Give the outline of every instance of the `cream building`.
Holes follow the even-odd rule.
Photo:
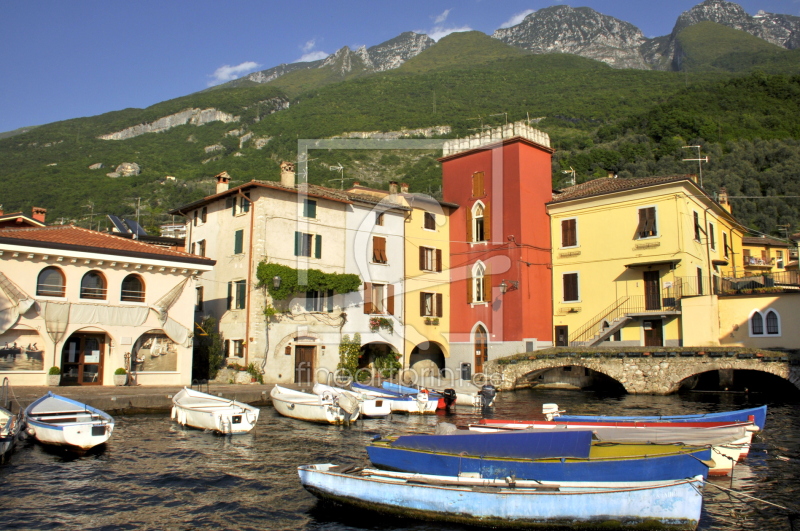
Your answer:
[[[196,276],[211,271],[214,261],[128,239],[71,226],[49,226],[45,227],[0,230],[0,376],[8,376],[12,385],[45,385],[50,367],[61,369],[61,385],[114,385],[112,376],[117,368],[130,369],[132,383],[143,385],[189,385],[192,378],[192,343]]]

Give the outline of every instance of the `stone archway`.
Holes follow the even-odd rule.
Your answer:
[[[416,372],[418,377],[433,377],[438,378],[445,367],[445,358],[442,346],[438,343],[430,341],[419,344],[413,348],[409,357],[409,369]]]

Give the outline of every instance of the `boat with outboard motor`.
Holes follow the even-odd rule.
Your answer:
[[[322,397],[331,399],[334,395],[339,396],[343,394],[351,395],[359,401],[360,416],[363,418],[381,418],[390,415],[392,411],[390,401],[385,399],[372,397],[358,392],[324,384],[316,383],[313,388],[313,393]]]
[[[365,395],[388,400],[391,405],[392,412],[406,413],[411,414],[435,414],[438,407],[439,397],[432,397],[425,391],[421,391],[413,395],[395,393],[384,389],[353,382],[350,387],[355,391],[365,394]]]
[[[325,397],[318,395],[301,392],[275,385],[270,394],[273,406],[278,413],[284,416],[310,422],[347,425],[357,420],[360,413],[358,399],[350,395],[333,395]]]
[[[195,428],[209,430],[222,434],[242,434],[251,431],[255,426],[259,416],[260,409],[244,403],[184,387],[185,388],[174,395],[171,416],[178,424]]]
[[[599,482],[527,481],[508,476],[497,479],[389,472],[352,466],[344,467],[330,464],[317,464],[297,467],[302,487],[320,499],[399,516],[493,527],[603,527],[621,527],[693,530],[697,528],[702,508],[703,475],[674,480],[635,482]]]
[[[83,450],[88,450],[106,442],[110,438],[115,425],[114,420],[108,413],[83,403],[49,392],[32,403],[25,409],[26,431],[41,443]]]

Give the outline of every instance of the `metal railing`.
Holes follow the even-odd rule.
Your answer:
[[[145,302],[145,292],[137,290],[129,290],[121,289],[121,300],[128,302]]]
[[[760,275],[751,275],[735,278],[730,277],[726,278],[719,278],[715,290],[715,294],[720,295],[733,295],[758,293],[782,292],[788,290],[800,290],[800,271],[783,271],[785,272],[767,273]]]
[[[662,291],[660,300],[655,297],[648,297],[644,295],[630,296],[623,297],[595,316],[569,337],[569,345],[586,343],[599,334],[602,334],[605,328],[604,324],[612,325],[617,320],[627,315],[634,314],[660,313],[680,310],[679,300],[680,296],[676,296],[674,288],[666,288]]]

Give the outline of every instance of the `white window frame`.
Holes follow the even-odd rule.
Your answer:
[[[561,226],[561,240],[559,243],[563,242],[563,221],[575,220],[575,245],[569,246],[560,246],[559,249],[570,249],[580,247],[580,239],[578,223],[578,217],[572,217],[568,218],[562,218],[560,226]]]
[[[489,241],[486,234],[485,227],[485,213],[486,207],[484,203],[479,200],[473,205],[472,210],[472,243],[484,243]],[[480,216],[482,227],[483,239],[477,239],[478,216],[477,218],[476,213],[479,206],[483,210]]]
[[[476,304],[486,304],[488,301],[483,300],[484,294],[484,287],[486,266],[479,260],[473,267],[472,272],[472,276],[470,280],[472,283],[472,301],[469,303]]]
[[[781,337],[782,333],[781,317],[778,311],[773,308],[767,308],[763,310],[755,309],[751,311],[748,320],[748,327],[749,337],[756,338]],[[774,313],[777,319],[778,333],[768,333],[767,316],[770,312]],[[762,334],[754,334],[753,332],[752,319],[755,314],[759,314],[762,318],[763,332]]]
[[[656,230],[654,235],[650,236],[643,237],[639,237],[638,232],[637,232],[635,240],[644,240],[658,238],[661,236],[660,227],[660,218],[658,205],[653,204],[651,205],[645,205],[637,207],[637,229],[638,227],[639,211],[645,209],[653,208],[655,213],[655,220]],[[576,226],[576,232],[577,230],[577,224]]]

